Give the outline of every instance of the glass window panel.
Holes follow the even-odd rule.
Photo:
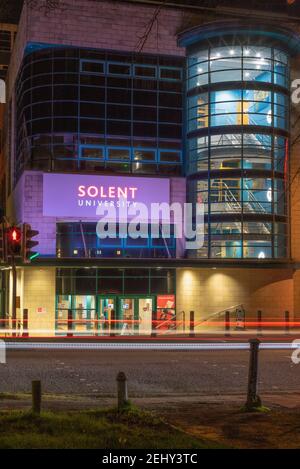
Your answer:
[[[156,123],[157,117],[157,108],[155,107],[148,107],[150,106],[145,107],[139,106],[141,107],[135,106],[133,108],[133,120],[140,121],[155,121]]]
[[[209,80],[209,75],[207,74],[200,74],[202,75],[194,76],[194,77],[189,79],[188,83],[188,87],[189,89],[208,84]]]
[[[272,201],[273,197],[272,190],[272,183],[271,179],[254,178],[256,179],[243,179],[243,206],[244,212],[253,213],[258,213],[263,214],[272,212]]]
[[[155,161],[156,159],[156,150],[137,149],[134,149],[134,160],[137,161]]]
[[[131,129],[131,123],[129,122],[123,121],[119,121],[115,120],[117,121],[107,121],[107,133],[110,135],[115,135],[120,136],[124,135],[126,136],[130,135]]]
[[[81,147],[81,157],[84,158],[99,159],[103,159],[104,157],[104,150],[103,148],[95,147]]]
[[[167,176],[167,175],[172,176],[170,175],[180,176],[182,173],[181,165],[177,164],[163,164],[161,163],[158,168],[159,174],[161,174]]]
[[[118,105],[107,105],[107,117],[110,119],[118,119],[131,120],[131,108],[130,106]]]
[[[275,170],[285,172],[288,170],[288,141],[283,137],[275,136],[274,141],[274,164]]]
[[[80,99],[83,101],[93,101],[91,102],[100,101],[105,101],[105,89],[103,88],[91,87],[81,86],[80,89]]]
[[[191,57],[189,57],[189,65],[191,66],[195,64],[204,62],[208,61],[208,49],[206,49],[201,51],[200,51],[193,56]]]
[[[282,75],[281,73],[274,73],[274,82],[275,84],[280,86],[287,87],[288,79],[286,75]],[[275,69],[277,72],[277,67]]]
[[[108,88],[107,91],[107,102],[125,104],[131,104],[131,90],[121,89],[122,90]]]
[[[140,91],[135,90],[133,93],[133,102],[135,105],[146,106],[156,106],[157,104],[157,93],[154,92]]]
[[[165,162],[180,162],[181,160],[181,154],[180,152],[168,151],[160,151],[160,161]]]
[[[182,78],[182,70],[179,68],[175,68],[169,67],[171,68],[160,67],[160,79],[175,80],[181,80]]]
[[[210,80],[211,78],[211,83],[221,82],[232,81],[241,81],[242,79],[242,74],[241,70],[215,71],[214,70],[213,66],[211,66],[211,75]]]
[[[195,60],[195,62],[190,64],[188,71],[188,77],[191,78],[195,76],[199,76],[208,72],[208,62],[198,63]]]
[[[97,119],[99,120],[93,119],[80,119],[80,132],[84,133],[88,133],[103,134],[105,131],[105,121],[103,120]]]
[[[256,90],[244,90],[243,93],[243,97],[244,101],[255,101],[267,103],[271,103],[272,101],[272,94],[270,91]]]
[[[198,86],[200,86],[208,83],[208,70],[207,51],[206,53],[206,57],[198,57],[200,58],[194,57],[189,59],[188,78],[189,79],[188,83],[188,87],[191,88]],[[197,59],[201,59],[205,60],[206,58],[206,62],[199,63]]]
[[[254,59],[262,59],[271,60],[272,56],[272,49],[267,47],[262,47],[254,45],[249,45],[251,46],[244,46],[243,49],[243,55],[245,63],[248,59],[256,58]]]
[[[81,71],[83,72],[90,73],[103,74],[104,72],[104,62],[88,61],[85,60],[81,62]]]
[[[131,172],[131,169],[130,162],[121,162],[115,163],[111,161],[107,161],[106,164],[106,168],[108,168],[110,172],[123,173],[127,173]]]
[[[155,164],[151,164],[143,162],[133,162],[132,165],[132,170],[134,173],[147,174],[155,174],[159,172],[157,171],[161,172],[161,170],[160,166],[158,171],[158,166]]]
[[[130,75],[131,71],[131,65],[129,64],[111,63],[109,63],[108,66],[108,73],[112,74],[125,75]]]
[[[113,160],[130,160],[130,151],[129,149],[117,148],[108,148],[107,153],[108,159]]]
[[[105,118],[105,105],[100,103],[87,103],[81,102],[80,105],[80,114],[82,117],[101,118]]]
[[[143,77],[150,77],[155,78],[156,76],[156,67],[147,66],[141,65],[135,65],[134,68],[134,72],[136,76]]]
[[[288,64],[288,55],[284,52],[283,51],[278,49],[274,49],[274,60],[282,63],[283,64]]]

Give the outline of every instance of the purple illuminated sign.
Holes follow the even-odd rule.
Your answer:
[[[170,203],[170,184],[168,179],[119,176],[83,175],[59,174],[50,173],[43,175],[43,215],[57,217],[74,217],[93,218],[97,219],[96,211],[99,206],[114,206],[118,208],[121,200],[128,205],[137,203],[144,203],[150,211],[151,203]]]

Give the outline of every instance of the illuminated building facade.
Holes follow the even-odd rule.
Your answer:
[[[181,44],[187,44],[187,173],[189,184],[189,196],[192,203],[201,200],[205,205],[205,244],[199,251],[190,253],[191,257],[208,258],[235,258],[284,259],[288,257],[289,242],[288,237],[288,216],[289,126],[290,51],[292,47],[285,34],[259,27],[253,28],[235,22],[202,27],[182,35]]]
[[[8,81],[8,93],[10,132],[6,144],[7,215],[13,223],[28,223],[39,232],[39,256],[29,265],[18,265],[18,316],[22,329],[24,310],[28,311],[30,336],[87,335],[101,337],[111,333],[149,336],[153,332],[188,331],[189,311],[194,311],[197,331],[202,331],[203,321],[227,309],[232,311],[233,322],[237,308],[243,307],[250,318],[260,309],[269,317],[280,318],[286,309],[296,316],[300,309],[300,282],[297,265],[300,255],[296,240],[300,227],[297,223],[297,203],[290,203],[290,184],[297,169],[297,149],[289,144],[297,127],[291,129],[290,90],[291,73],[298,73],[295,62],[300,42],[289,26],[262,25],[258,22],[226,21],[205,24],[204,18],[194,15],[191,21],[195,27],[186,28],[180,8],[160,8],[156,31],[146,31],[143,21],[158,14],[153,6],[121,2],[99,2],[83,1],[64,16],[58,8],[44,16],[26,4],[21,19]],[[170,236],[166,237],[158,219],[158,236],[153,238],[148,217],[140,225],[148,233],[144,239],[117,236],[114,240],[97,237],[97,203],[105,201],[116,207],[117,194],[125,194],[129,202],[180,204],[187,202],[204,204],[204,245],[189,250],[184,240],[175,237],[175,221],[171,221]],[[118,220],[117,233],[122,233],[125,222]],[[86,14],[82,17],[83,2]]]

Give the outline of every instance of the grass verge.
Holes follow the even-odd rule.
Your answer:
[[[74,449],[78,448],[85,449],[94,449],[101,448],[120,449],[124,448],[129,449],[147,448],[154,449],[164,448],[177,449],[183,448],[188,449],[217,448],[215,444],[198,439],[170,426],[160,418],[151,413],[130,406],[120,413],[115,409],[92,411],[70,412],[43,412],[40,416],[24,411],[0,411],[0,449],[6,449],[37,448],[49,449]]]

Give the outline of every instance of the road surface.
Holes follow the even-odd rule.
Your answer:
[[[110,396],[115,395],[116,385],[115,379],[118,371],[124,371],[128,379],[129,392],[132,397],[163,396],[170,394],[193,395],[198,393],[202,395],[240,393],[246,392],[249,352],[244,350],[228,351],[139,351],[111,350],[77,351],[7,350],[7,364],[0,364],[0,392],[30,392],[32,379],[41,379],[44,392],[53,393]],[[300,365],[295,365],[291,360],[291,350],[260,350],[259,392],[300,392]]]

